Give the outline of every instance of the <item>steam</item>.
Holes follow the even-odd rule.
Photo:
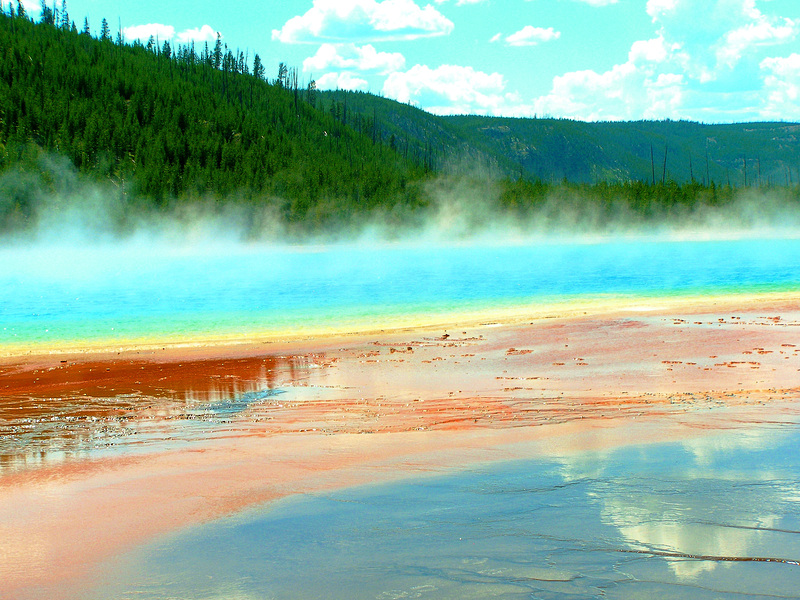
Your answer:
[[[587,240],[636,236],[699,239],[726,239],[744,237],[796,237],[800,232],[800,191],[796,188],[737,189],[732,202],[720,207],[709,202],[657,211],[646,218],[623,201],[614,199],[602,204],[590,198],[591,191],[565,186],[552,186],[548,195],[534,206],[513,207],[501,202],[502,187],[499,176],[490,165],[467,162],[449,165],[440,176],[420,184],[421,205],[413,208],[397,205],[358,215],[349,214],[328,223],[312,211],[304,221],[292,223],[285,220],[282,199],[264,196],[256,202],[239,198],[199,198],[189,201],[173,201],[157,208],[135,195],[129,182],[110,177],[100,182],[79,174],[67,158],[41,152],[23,168],[7,170],[0,177],[0,245],[40,244],[51,245],[112,244],[127,241],[161,243],[178,246],[210,246],[235,243],[242,244],[415,243],[519,243],[571,239]]]

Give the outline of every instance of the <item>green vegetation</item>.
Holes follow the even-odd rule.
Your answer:
[[[285,222],[315,224],[347,219],[353,212],[418,204],[418,193],[410,183],[423,179],[423,170],[386,146],[374,143],[367,122],[359,133],[328,112],[317,109],[314,85],[299,89],[296,74],[284,67],[274,83],[265,82],[259,56],[254,56],[254,73],[250,73],[244,54],[226,49],[219,40],[214,48],[172,47],[166,41],[160,49],[153,44],[127,46],[112,42],[107,31],[100,41],[68,28],[5,15],[0,18],[0,152],[3,170],[42,171],[43,156],[50,152],[67,157],[78,173],[112,184],[122,204],[144,203],[161,210],[178,203],[234,201],[243,204],[271,205]],[[37,208],[30,178],[0,195],[0,225],[11,226],[35,219]],[[44,178],[56,186],[60,175],[52,172]]]
[[[533,119],[488,117],[470,115],[439,117],[407,105],[365,93],[337,91],[321,94],[348,105],[351,115],[373,115],[378,123],[378,137],[392,139],[399,148],[409,147],[439,169],[445,169],[468,158],[489,165],[504,177],[557,182],[585,183],[642,181],[654,184],[678,183],[741,187],[790,186],[800,183],[800,123],[778,123],[702,124],[682,121],[589,122],[546,118]]]
[[[86,19],[80,32],[64,11],[44,10],[39,24],[0,3],[0,129],[0,233],[34,231],[46,214],[52,222],[95,190],[110,226],[119,232],[131,231],[142,220],[182,214],[228,214],[234,208],[245,235],[258,236],[277,223],[283,233],[336,232],[370,220],[390,229],[399,225],[421,228],[455,200],[468,208],[476,226],[494,216],[525,223],[545,214],[569,213],[602,228],[621,216],[638,223],[688,218],[699,211],[734,205],[741,187],[771,187],[783,202],[799,204],[800,125],[783,123],[716,125],[676,122],[590,123],[551,119],[513,119],[470,116],[439,117],[378,96],[353,92],[318,92],[313,81],[302,85],[296,71],[282,64],[274,80],[267,79],[261,58],[228,48],[219,40],[210,47],[158,45],[155,40],[126,46],[103,19],[98,39],[92,38]]]

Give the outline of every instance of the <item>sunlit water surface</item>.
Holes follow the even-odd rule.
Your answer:
[[[620,448],[614,450],[484,466],[452,474],[419,477],[404,483],[373,486],[287,499],[162,539],[114,563],[93,597],[179,598],[372,599],[423,598],[688,598],[699,599],[800,597],[800,429],[797,422],[754,426],[685,442]]]
[[[770,239],[696,242],[634,239],[593,243],[475,244],[457,246],[361,245],[323,247],[203,246],[179,247],[156,244],[75,247],[15,248],[0,250],[0,345],[34,344],[213,335],[247,336],[259,332],[308,330],[323,327],[345,329],[384,327],[398,316],[428,315],[547,303],[566,299],[626,296],[653,296],[800,289],[800,239]]]

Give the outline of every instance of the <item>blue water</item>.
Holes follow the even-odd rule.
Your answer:
[[[420,476],[406,483],[371,486],[285,500],[162,539],[131,554],[109,571],[108,584],[99,586],[94,597],[178,598],[365,599],[414,598],[681,598],[720,599],[800,596],[800,424],[788,422],[741,426],[740,430],[677,443],[648,445],[483,466],[440,476]]]
[[[740,292],[800,289],[800,239],[775,239],[693,242],[634,239],[593,243],[543,243],[523,245],[399,246],[265,247],[225,246],[172,247],[160,245],[101,246],[80,248],[11,248],[0,251],[0,344],[211,334],[245,334],[249,332],[330,326],[379,326],[389,316],[487,309],[585,297]]]

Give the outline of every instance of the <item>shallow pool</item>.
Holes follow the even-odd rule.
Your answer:
[[[674,443],[664,443],[479,466],[466,470],[436,475],[418,475],[404,482],[289,498],[159,540],[114,563],[92,597],[180,598],[373,599],[418,598],[751,598],[798,597],[800,583],[800,424],[784,419]]]
[[[329,327],[347,330],[384,328],[399,316],[439,315],[543,304],[573,299],[584,301],[600,298],[800,290],[800,239],[753,239],[726,241],[675,241],[638,238],[585,242],[542,242],[525,244],[413,245],[346,245],[323,247],[209,246],[178,247],[153,244],[64,247],[7,248],[0,250],[0,345],[31,344],[47,345],[68,342],[175,338],[210,335],[250,336],[258,332],[312,330]]]

